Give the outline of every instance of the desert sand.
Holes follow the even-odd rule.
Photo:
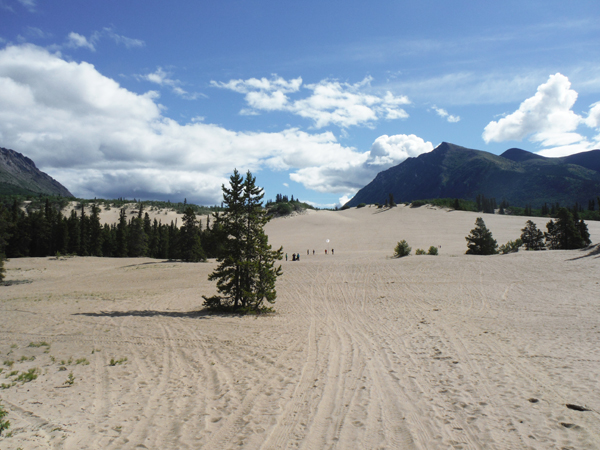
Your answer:
[[[0,438],[0,449],[132,449],[600,449],[600,249],[570,251],[519,252],[511,255],[465,256],[467,236],[478,214],[432,208],[399,207],[384,212],[370,207],[337,212],[319,211],[271,221],[266,227],[273,246],[283,245],[290,257],[279,280],[275,314],[255,317],[204,315],[201,296],[216,293],[214,283],[206,281],[216,262],[190,264],[147,259],[55,258],[17,258],[6,263],[9,285],[0,287],[0,360],[15,363],[1,366],[0,383],[10,384],[9,372],[40,368],[37,379],[0,390],[0,397],[9,414],[12,436]],[[487,215],[482,216],[500,244],[519,236],[527,218]],[[394,245],[404,238],[413,247],[413,256],[391,259]],[[441,245],[439,256],[414,256],[415,249]],[[600,223],[589,222],[593,242],[600,242]],[[301,261],[291,262],[291,253],[300,253]],[[533,218],[541,229],[545,221]],[[73,385],[65,384],[72,372]]]

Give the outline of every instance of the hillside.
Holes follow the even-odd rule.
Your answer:
[[[58,195],[65,197],[74,197],[63,185],[45,173],[39,170],[33,161],[20,153],[13,150],[0,147],[0,195],[29,195],[33,194]]]
[[[397,202],[408,202],[419,199],[442,198],[459,198],[474,200],[479,193],[489,198],[494,197],[499,201],[506,198],[511,205],[540,207],[544,202],[570,205],[576,202],[587,204],[588,200],[600,196],[600,149],[561,158],[548,158],[519,149],[509,149],[501,155],[497,155],[444,142],[435,149],[416,158],[409,158],[401,164],[379,173],[373,181],[363,188],[348,202],[347,206],[356,206],[361,203],[383,203],[391,192]]]

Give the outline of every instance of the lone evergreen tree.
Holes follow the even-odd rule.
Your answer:
[[[497,253],[497,241],[493,239],[491,231],[487,229],[483,220],[481,217],[477,218],[475,223],[476,227],[471,230],[471,234],[466,237],[468,249],[466,254],[483,255],[489,255]]]
[[[230,179],[230,188],[222,187],[224,200],[225,211],[215,216],[215,226],[220,227],[224,238],[222,255],[218,257],[219,266],[209,276],[209,280],[217,282],[217,289],[221,295],[209,298],[204,297],[206,306],[213,309],[224,308],[236,310],[240,309],[258,311],[262,309],[264,301],[272,304],[276,299],[275,281],[281,273],[281,266],[275,266],[276,261],[282,259],[282,249],[272,250],[263,228],[269,220],[266,211],[262,208],[263,190],[256,185],[256,180],[249,170],[245,179],[235,170]]]
[[[530,220],[527,220],[525,228],[522,229],[521,239],[526,250],[544,250],[544,233],[538,229],[535,223]]]

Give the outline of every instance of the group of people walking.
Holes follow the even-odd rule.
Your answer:
[[[292,256],[292,261],[300,261],[300,254],[298,253],[293,253]],[[329,254],[328,253],[328,249],[324,249],[325,255]],[[288,261],[288,255],[286,252],[285,256],[285,260]],[[334,250],[332,247],[331,251],[331,255],[334,255]],[[310,250],[307,249],[307,256],[310,255]],[[314,255],[315,255],[315,251],[313,248],[312,253]]]

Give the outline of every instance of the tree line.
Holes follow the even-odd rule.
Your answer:
[[[192,207],[188,206],[184,212],[180,228],[175,221],[165,225],[156,219],[152,220],[144,209],[144,205],[140,203],[135,215],[128,218],[125,207],[121,209],[118,223],[102,225],[100,221],[100,207],[96,204],[91,204],[91,212],[88,214],[83,203],[67,217],[46,199],[44,207],[24,213],[15,199],[10,209],[0,205],[0,253],[9,258],[24,257],[40,257],[60,255],[68,255],[110,257],[145,257],[191,261],[204,260],[208,257],[217,257],[222,247],[220,243],[224,239],[217,224],[211,224],[209,215],[204,227],[197,219]]]
[[[561,208],[557,211],[556,220],[551,219],[546,225],[547,232],[540,231],[532,220],[528,220],[519,238],[499,247],[497,243],[481,217],[477,218],[474,228],[466,238],[468,247],[467,254],[486,255],[494,254],[499,252],[504,253],[516,252],[522,245],[527,250],[542,250],[546,249],[555,250],[562,249],[566,250],[584,248],[591,244],[590,236],[587,225],[577,212],[572,212],[566,208]]]

